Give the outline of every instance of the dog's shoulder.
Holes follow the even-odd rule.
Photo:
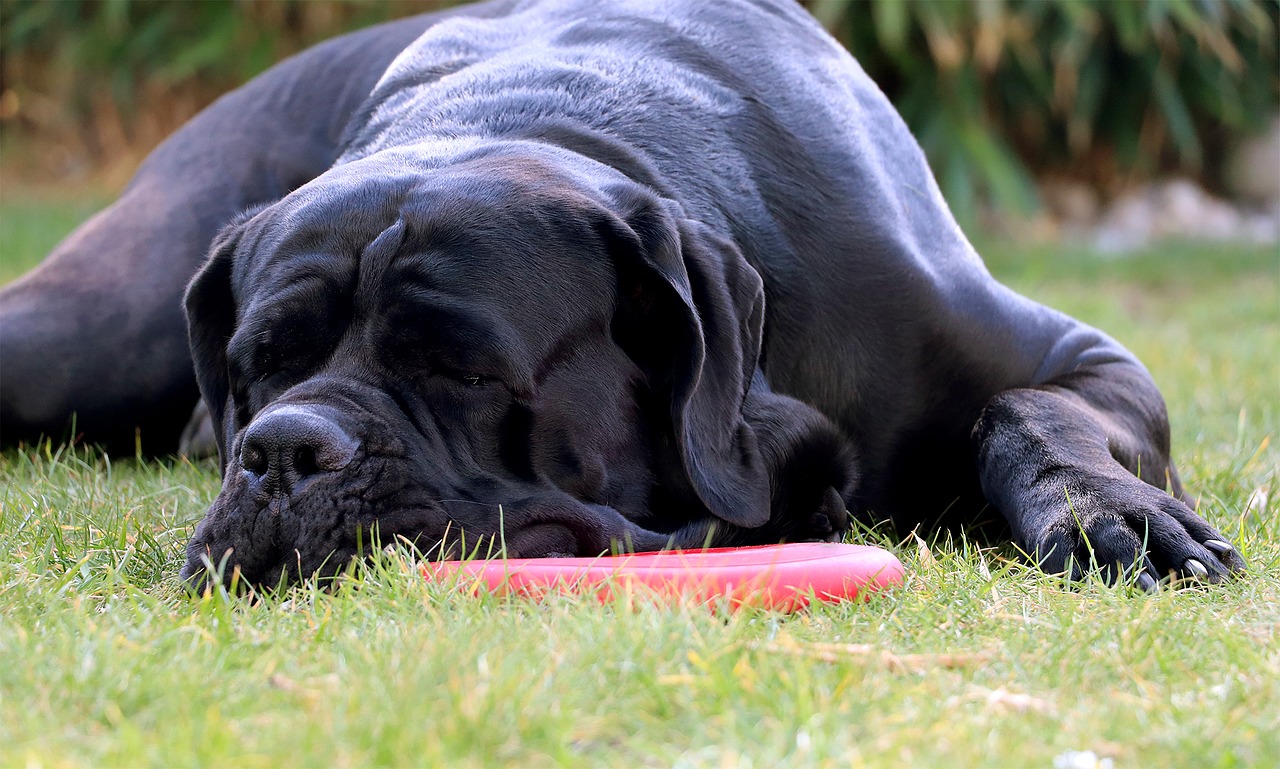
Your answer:
[[[570,124],[608,133],[628,142],[671,148],[722,150],[733,142],[728,134],[761,105],[775,105],[779,114],[801,115],[782,103],[788,92],[803,92],[814,96],[831,69],[852,61],[802,9],[789,2],[732,0],[726,2],[553,0],[515,5],[506,13],[456,16],[431,27],[403,50],[389,66],[350,125],[343,162],[424,137],[543,138],[550,127]],[[816,55],[830,61],[814,67]]]

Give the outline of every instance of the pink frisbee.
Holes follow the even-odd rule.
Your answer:
[[[732,609],[746,604],[784,612],[806,607],[812,600],[831,602],[849,601],[903,582],[904,567],[892,554],[878,547],[829,543],[796,543],[748,547],[630,554],[590,558],[509,559],[431,562],[423,566],[426,577],[432,580],[456,579],[461,586],[485,584],[493,593],[538,596],[553,592],[594,594],[604,601],[638,586],[658,596],[688,598],[712,605],[727,603]]]

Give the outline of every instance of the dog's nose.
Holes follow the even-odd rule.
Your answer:
[[[260,476],[270,489],[290,493],[298,482],[313,475],[341,470],[349,464],[358,445],[334,420],[325,414],[326,407],[287,405],[271,409],[255,418],[246,431],[240,451],[240,461],[243,469]]]

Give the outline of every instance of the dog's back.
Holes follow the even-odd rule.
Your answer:
[[[1076,322],[1013,294],[994,283],[949,213],[920,149],[888,100],[849,54],[806,13],[789,0],[672,0],[668,2],[564,0],[526,4],[493,18],[458,17],[432,27],[396,57],[348,128],[341,164],[397,147],[411,147],[414,160],[448,164],[479,146],[511,141],[554,145],[614,168],[681,205],[686,215],[728,235],[763,278],[768,298],[762,367],[774,389],[813,404],[840,424],[864,451],[867,502],[894,509],[946,507],[926,494],[914,473],[899,479],[894,470],[909,464],[951,469],[984,402],[996,390],[1029,383],[1054,341]],[[935,477],[937,490],[968,486],[975,504],[982,497],[964,467],[953,478]]]

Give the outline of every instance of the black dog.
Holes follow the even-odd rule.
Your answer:
[[[338,570],[375,531],[442,555],[501,538],[511,555],[538,556],[839,537],[854,517],[890,516],[899,526],[978,520],[986,503],[1001,513],[1016,542],[1052,571],[1097,565],[1113,580],[1134,569],[1145,588],[1171,573],[1217,580],[1244,566],[1237,552],[1186,504],[1171,460],[1165,407],[1146,370],[1110,337],[997,285],[953,221],[909,131],[857,64],[799,8],[786,0],[492,2],[341,37],[284,63],[207,109],[153,154],[118,203],[69,237],[43,268],[3,294],[3,422],[6,441],[60,429],[73,410],[90,440],[174,439],[192,404],[191,361],[215,431],[225,483],[189,545],[184,577],[202,581],[207,563],[235,566],[252,582]],[[211,254],[186,291],[191,357],[182,343],[176,301],[217,228]]]

